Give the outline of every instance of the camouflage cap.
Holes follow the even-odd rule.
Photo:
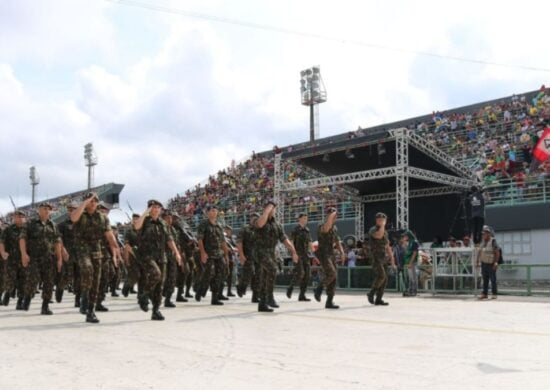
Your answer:
[[[99,197],[98,197],[97,193],[93,192],[88,192],[85,196],[84,198],[86,199],[93,198],[97,201],[99,201]]]
[[[47,202],[43,202],[38,205],[39,208],[50,208],[48,209],[53,210],[53,205],[51,203]]]
[[[214,209],[218,210],[218,207],[214,204],[210,204],[206,206],[206,211],[210,211],[210,210]]]
[[[387,215],[385,213],[381,212],[377,212],[375,216],[376,219],[380,218],[385,219],[387,219]]]
[[[73,209],[73,210],[77,208],[78,208],[78,204],[77,203],[73,201],[74,202],[72,202],[67,205],[67,209]]]
[[[159,201],[154,199],[152,199],[147,202],[147,207],[157,206],[161,206],[159,207],[163,208],[163,204]]]
[[[22,210],[18,209],[14,211],[14,215],[17,216],[21,216],[26,217],[26,213]]]
[[[302,218],[303,217],[307,217],[308,215],[306,213],[302,212],[298,214],[298,219]]]
[[[162,214],[163,219],[165,217],[172,217],[173,215],[172,211],[168,210],[164,210]]]
[[[260,218],[260,214],[257,212],[255,212],[251,214],[251,218]]]
[[[132,218],[140,218],[140,215],[136,213],[133,213],[132,216]]]
[[[333,213],[337,211],[335,207],[329,207],[326,209],[326,213],[329,214]]]

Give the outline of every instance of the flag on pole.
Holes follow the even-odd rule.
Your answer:
[[[533,151],[533,155],[538,161],[542,163],[550,158],[550,127],[547,127],[544,131],[537,144]]]

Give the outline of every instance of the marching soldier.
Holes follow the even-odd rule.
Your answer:
[[[177,232],[177,239],[179,247],[185,260],[182,268],[177,267],[176,285],[177,289],[176,302],[188,302],[188,298],[194,298],[190,291],[193,281],[193,277],[195,265],[193,254],[196,248],[196,241],[193,236],[189,233],[181,226],[179,216],[175,213],[172,217],[173,221],[173,227]]]
[[[110,283],[111,279],[114,274],[113,270],[118,267],[117,260],[118,262],[117,253],[119,253],[118,244],[114,235],[112,227],[109,235],[115,242],[115,246],[118,250],[113,251],[113,249],[109,250],[110,245],[108,236],[104,236],[102,240],[101,250],[102,252],[102,258],[101,275],[99,289],[95,310],[99,312],[107,312],[109,309],[103,305]],[[97,209],[101,213],[108,219],[110,210],[103,202],[99,202]]]
[[[138,232],[139,242],[139,255],[146,283],[143,294],[139,298],[140,308],[147,313],[150,299],[153,305],[151,320],[165,320],[159,309],[162,301],[163,286],[166,275],[166,247],[169,247],[175,258],[179,267],[182,263],[182,258],[175,244],[174,239],[167,224],[160,216],[163,206],[158,200],[149,200],[147,204],[147,209],[135,223],[135,227]]]
[[[179,267],[175,257],[171,251],[167,253],[166,277],[163,294],[165,298],[164,307],[172,308],[177,306],[171,301],[171,297],[175,289],[178,268],[181,270],[184,267]],[[174,243],[180,252],[179,241],[179,234],[173,225],[173,215],[169,210],[165,210],[162,215],[163,220],[165,221],[171,234],[174,239]],[[183,258],[182,263],[183,265]]]
[[[236,245],[233,239],[233,231],[230,225],[226,225],[224,228],[224,234],[226,238],[226,242],[228,246],[229,252],[228,264],[227,269],[227,276],[226,280],[227,286],[227,297],[234,297],[235,295],[232,291],[232,286],[234,277],[234,273],[235,263],[234,261],[236,249]]]
[[[134,213],[132,216],[132,222],[125,235],[123,257],[128,271],[126,277],[126,279],[122,291],[123,297],[127,297],[134,287],[138,282],[138,299],[142,292],[144,284],[142,277],[141,265],[137,257],[138,251],[138,233],[134,225],[136,221],[140,218],[140,215]]]
[[[284,243],[292,254],[292,259],[294,263],[298,263],[298,256],[294,247],[285,234],[282,226],[275,219],[276,203],[269,201],[262,214],[255,222],[256,232],[256,253],[259,261],[260,277],[260,288],[258,310],[260,312],[273,312],[272,307],[279,307],[275,301],[273,293],[277,268],[277,261],[275,252],[275,248],[278,242]]]
[[[294,285],[297,284],[300,286],[300,290],[299,301],[311,301],[305,295],[306,290],[309,283],[311,263],[309,255],[312,251],[312,239],[307,225],[308,221],[308,216],[304,213],[300,213],[298,217],[298,224],[293,231],[291,236],[293,244],[298,254],[299,258],[298,262],[294,266],[292,279],[286,293],[287,297],[290,299],[292,295]]]
[[[49,218],[53,207],[50,203],[44,202],[39,205],[37,218],[31,220],[21,232],[19,242],[22,265],[26,269],[27,275],[25,286],[25,293],[23,305],[24,310],[28,310],[39,279],[42,281],[42,304],[41,315],[49,315],[53,314],[49,307],[49,303],[52,297],[54,281],[56,272],[60,272],[62,267],[62,246],[61,239],[56,224]]]
[[[7,227],[2,233],[0,237],[0,255],[5,264],[1,264],[1,268],[5,268],[4,280],[4,284],[3,288],[5,292],[2,301],[3,306],[8,306],[12,291],[16,289],[18,298],[16,306],[16,310],[23,310],[24,286],[24,269],[21,263],[21,257],[19,243],[19,238],[26,222],[26,214],[20,210],[16,210],[14,214],[14,223]],[[0,273],[0,278],[3,276]]]
[[[225,240],[223,230],[217,219],[218,211],[216,205],[211,205],[206,208],[207,214],[207,218],[200,223],[197,233],[198,244],[200,252],[200,259],[204,269],[199,288],[195,295],[195,299],[199,301],[205,296],[209,285],[211,290],[211,305],[223,305],[219,298],[223,287],[224,267],[227,267],[228,257],[228,249]]]
[[[86,315],[86,322],[93,323],[99,322],[95,314],[95,306],[100,293],[99,288],[102,270],[102,244],[104,239],[107,240],[113,256],[118,256],[118,250],[116,241],[112,232],[108,217],[98,210],[99,199],[97,194],[91,192],[86,195],[84,200],[71,214],[71,220],[74,224],[76,252],[79,265],[80,275],[81,291],[80,312]]]
[[[323,270],[324,276],[322,281],[315,290],[314,296],[317,301],[320,301],[323,288],[326,287],[327,298],[325,308],[330,309],[337,309],[340,307],[332,302],[335,294],[335,290],[337,277],[337,271],[336,262],[334,256],[334,249],[337,248],[341,255],[342,259],[345,259],[345,254],[342,247],[335,224],[337,216],[336,208],[328,208],[327,215],[325,223],[319,225],[318,234],[318,244],[317,256],[321,264]]]
[[[79,277],[76,262],[76,254],[74,229],[74,225],[70,218],[70,215],[78,206],[72,203],[67,206],[68,215],[67,219],[58,225],[59,232],[62,237],[64,262],[61,272],[57,274],[56,292],[55,294],[57,303],[61,303],[64,290],[70,283],[73,283],[73,289],[75,296],[75,307],[79,307],[80,303],[80,294]]]
[[[387,255],[391,260],[391,266],[395,269],[395,259],[394,259],[386,229],[387,216],[383,213],[380,212],[375,215],[376,223],[369,231],[369,242],[370,252],[373,263],[373,270],[375,275],[375,279],[373,283],[370,291],[367,295],[369,303],[376,305],[388,306],[389,304],[382,299],[387,283],[387,278],[385,270],[385,260]]]
[[[237,286],[237,293],[239,297],[241,297],[246,294],[246,290],[249,284],[251,284],[252,292],[252,303],[258,303],[259,281],[259,266],[257,263],[257,258],[254,251],[255,245],[255,222],[261,216],[257,213],[252,213],[250,220],[250,224],[241,228],[239,234],[237,241],[237,248],[239,252],[239,256],[241,267],[241,273],[239,278],[239,282]]]

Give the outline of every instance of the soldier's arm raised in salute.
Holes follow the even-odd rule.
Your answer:
[[[275,207],[275,203],[269,203],[265,208],[261,216],[256,220],[255,225],[256,227],[260,229],[264,227],[268,220],[272,211]]]
[[[134,223],[134,227],[137,231],[141,230],[142,227],[146,217],[149,216],[150,212],[152,207],[148,207],[144,212]]]

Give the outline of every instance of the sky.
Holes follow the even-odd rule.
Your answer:
[[[36,191],[38,200],[84,189],[88,179],[83,157],[84,144],[92,141],[98,158],[94,184],[113,182],[126,184],[120,199],[124,210],[128,201],[136,210],[144,210],[147,199],[154,198],[165,201],[205,180],[208,176],[259,151],[309,140],[309,108],[300,105],[299,72],[319,64],[329,100],[320,106],[320,136],[327,136],[468,104],[536,89],[550,80],[550,71],[525,70],[525,66],[550,70],[550,55],[545,42],[545,25],[537,15],[549,15],[550,2],[526,0],[519,7],[517,1],[388,1],[190,0],[0,0],[0,213],[12,211],[10,195],[18,206],[30,203],[29,167],[35,166],[41,179]],[[422,55],[418,52],[510,65],[498,66]]]

